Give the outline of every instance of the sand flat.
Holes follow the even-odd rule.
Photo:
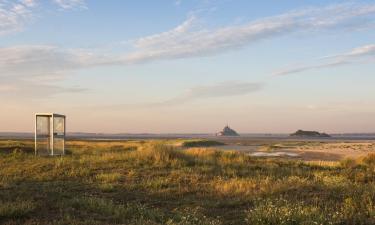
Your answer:
[[[259,142],[259,141],[252,143],[247,140],[244,142],[239,141],[236,143],[230,143],[224,146],[217,146],[216,149],[227,150],[232,150],[244,152],[257,157],[276,157],[297,158],[306,161],[314,161],[318,160],[325,161],[338,161],[347,158],[357,158],[365,156],[371,153],[375,153],[375,141],[340,141],[334,142],[330,140],[325,142],[323,141],[306,141],[306,140],[297,142],[285,141],[271,141],[272,145],[267,142]]]

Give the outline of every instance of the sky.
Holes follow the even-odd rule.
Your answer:
[[[67,132],[122,133],[215,133],[228,124],[240,133],[291,133],[298,129],[311,130],[333,133],[356,132],[375,132],[375,1],[277,0],[250,1],[246,0],[160,0],[156,1],[80,0],[0,0],[0,132],[32,132],[34,128],[34,112],[54,112],[67,115]]]

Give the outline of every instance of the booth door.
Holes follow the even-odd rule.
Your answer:
[[[37,154],[42,155],[48,155],[52,154],[50,129],[51,127],[51,117],[47,116],[37,116],[36,119],[36,143]]]
[[[53,154],[56,155],[62,155],[64,154],[65,142],[65,118],[63,117],[54,117],[54,130],[53,134],[54,140],[53,145],[54,143]]]

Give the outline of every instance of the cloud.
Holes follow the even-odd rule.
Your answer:
[[[0,75],[1,79],[7,78],[27,82],[37,78],[50,86],[56,77],[60,79],[72,71],[99,66],[126,65],[156,60],[203,56],[215,54],[240,48],[260,40],[298,32],[306,32],[326,29],[326,30],[355,27],[374,22],[375,4],[342,4],[319,8],[312,8],[294,11],[280,15],[266,18],[239,25],[234,25],[213,29],[204,29],[197,25],[197,18],[193,15],[172,30],[140,38],[133,42],[134,49],[128,53],[116,55],[112,53],[106,54],[96,50],[74,49],[67,49],[54,46],[39,45],[35,46],[26,45],[0,48]],[[32,9],[37,5],[37,1],[29,0],[21,0],[14,3],[4,0],[0,0],[0,34],[22,29],[23,24],[32,16]],[[367,54],[372,54],[373,46],[367,46],[348,53],[344,56],[336,56],[329,59],[324,64],[303,66],[279,73],[286,74],[299,72],[309,69],[328,67],[352,62],[354,58],[363,57]],[[79,7],[85,3],[81,0],[73,0],[69,1],[55,0],[63,8]],[[198,90],[193,90],[177,100],[186,101],[193,99]]]
[[[37,46],[34,45],[30,46],[19,46],[0,48],[0,78],[1,82],[0,93],[4,98],[7,91],[11,95],[21,97],[48,97],[60,93],[83,91],[80,88],[60,87],[54,84],[66,78],[66,76],[79,69],[90,68],[97,66],[108,65],[115,65],[122,59],[114,56],[108,56],[81,49],[64,49],[54,46],[41,45]]]
[[[36,0],[22,0],[21,3],[28,7],[34,7],[36,4]]]
[[[194,25],[196,20],[193,16],[175,28],[169,31],[145,37],[140,38],[134,42],[134,51],[126,56],[126,61],[134,63],[141,62],[164,59],[170,59],[203,56],[215,54],[243,47],[260,40],[298,32],[302,32],[348,28],[353,28],[357,29],[362,26],[366,26],[375,22],[375,4],[340,4],[321,8],[312,8],[293,11],[280,15],[266,18],[254,21],[241,25],[235,25],[208,30],[209,29],[197,29]]]
[[[369,44],[371,45],[367,45],[360,47],[356,48],[351,51],[350,52],[339,55],[333,56],[335,57],[327,57],[329,58],[333,58],[350,59],[354,59],[358,57],[367,56],[375,56],[375,44]]]
[[[31,0],[27,0],[21,1],[11,2],[4,0],[0,0],[0,36],[11,33],[16,32],[22,29],[24,24],[32,18],[32,9],[35,5],[35,2]]]
[[[328,62],[315,65],[302,65],[288,68],[282,69],[279,70],[272,73],[273,76],[279,76],[293,74],[299,73],[310,70],[326,68],[338,66],[348,64],[348,62],[344,61],[335,61],[331,62]]]
[[[53,84],[58,80],[60,80],[62,75],[69,70],[82,68],[88,64],[93,63],[100,64],[100,57],[94,57],[89,53],[82,50],[74,50],[62,49],[52,46],[14,46],[12,47],[0,48],[0,99],[4,101],[16,98],[21,99],[44,98],[61,93],[81,92],[83,89],[75,87],[64,87]],[[0,0],[0,36],[21,31],[26,24],[34,19],[33,11],[37,5],[37,1],[33,0],[20,0],[16,1]]]
[[[93,63],[100,64],[101,60],[99,56],[94,58],[91,54],[80,50],[62,50],[56,47],[50,46],[19,46],[15,47],[0,48],[0,95],[3,99],[24,98],[31,98],[48,97],[59,93],[76,92],[84,91],[83,89],[74,87],[59,87],[55,83],[65,77],[65,73],[70,70],[83,68]]]
[[[239,96],[247,95],[256,92],[261,91],[264,87],[264,83],[256,83],[240,81],[228,81],[224,82],[218,83],[212,85],[200,86],[193,87],[187,90],[183,94],[164,101],[156,102],[133,104],[121,104],[100,106],[101,110],[102,108],[114,110],[121,110],[125,108],[130,109],[136,109],[166,107],[176,106],[184,104],[201,100],[216,98],[232,97]],[[91,108],[97,109],[98,105]]]
[[[35,18],[34,14],[34,10],[38,4],[39,0],[17,0],[13,1],[5,0],[0,0],[0,36],[6,35],[12,33],[21,31],[25,25],[31,21]],[[87,8],[84,0],[53,0],[59,7],[66,10],[68,9],[83,8]]]
[[[245,95],[259,91],[263,89],[264,84],[260,83],[256,83],[236,81],[229,81],[225,82],[219,83],[213,85],[205,86],[199,86],[188,89],[184,94],[175,97],[165,101],[153,103],[144,104],[138,105],[141,107],[156,107],[171,106],[183,104],[190,102],[193,102],[198,100],[202,100],[210,98],[214,98],[231,97]]]
[[[241,25],[233,25],[210,30],[204,29],[197,26],[197,18],[193,15],[172,30],[153,35],[140,38],[133,42],[134,50],[120,55],[113,55],[109,54],[105,55],[78,49],[61,49],[56,47],[46,46],[27,46],[21,47],[17,46],[8,49],[7,55],[9,54],[19,58],[17,62],[22,63],[29,72],[34,72],[39,73],[46,68],[40,65],[56,70],[67,70],[98,65],[107,65],[120,64],[124,65],[164,59],[170,59],[203,56],[221,53],[246,46],[256,41],[297,32],[348,27],[355,25],[355,27],[370,21],[375,23],[375,4],[342,4],[319,8],[312,8],[294,11],[283,14],[254,21]],[[65,7],[84,4],[83,0],[54,0]],[[33,6],[36,2],[29,0],[24,0],[23,6],[28,5]],[[19,15],[28,14],[19,8]],[[18,67],[14,67],[14,71],[19,71]],[[35,56],[35,60],[30,58],[31,55]],[[1,52],[7,49],[0,49]]]
[[[55,3],[62,8],[65,9],[85,8],[87,8],[85,0],[54,0]]]
[[[44,99],[58,94],[67,93],[76,93],[85,91],[85,89],[77,87],[63,87],[45,82],[41,82],[29,80],[17,79],[6,80],[3,79],[0,85],[0,100],[5,101],[16,99],[20,100],[21,99],[25,100],[30,99],[39,99],[37,98]]]
[[[41,45],[37,46],[33,45],[29,46],[19,46],[0,48],[0,76],[39,76],[63,73],[67,71],[109,64],[116,64],[120,59],[114,56],[108,56],[81,49],[64,49],[54,46]]]
[[[375,44],[367,45],[355,48],[351,51],[336,55],[323,57],[316,60],[317,62],[310,64],[305,64],[291,67],[283,69],[273,72],[273,76],[278,76],[299,73],[306,71],[334,67],[343,65],[350,64],[357,62],[364,62],[368,58],[375,58]]]

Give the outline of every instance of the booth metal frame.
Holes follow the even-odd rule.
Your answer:
[[[65,150],[66,128],[66,116],[61,114],[53,113],[36,113],[35,116],[35,155],[49,155],[53,156],[60,155],[65,155]],[[38,131],[38,118],[48,118],[47,123],[45,126],[48,126],[47,130],[48,130],[46,134],[40,134]],[[63,125],[62,123],[63,128],[63,132],[56,132],[55,118],[58,118],[63,119]],[[46,148],[43,154],[38,147],[38,141],[43,138],[47,140],[46,143]],[[60,146],[60,151],[58,154],[55,150],[55,139],[60,139],[58,140],[62,141],[62,146]]]

